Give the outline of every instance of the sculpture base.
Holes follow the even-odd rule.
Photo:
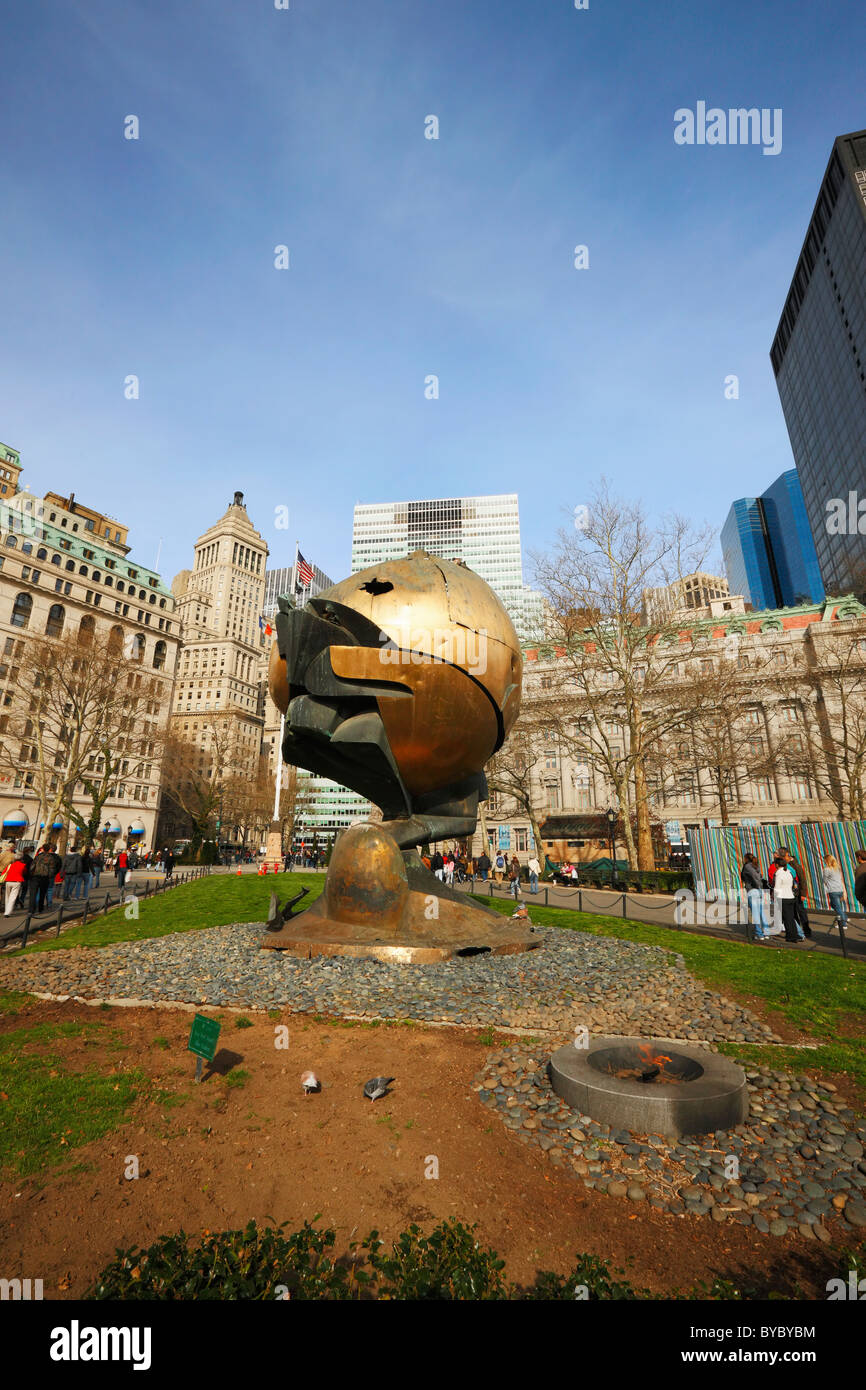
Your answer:
[[[382,825],[351,826],[337,841],[321,898],[278,930],[264,933],[262,947],[285,950],[303,958],[343,955],[424,964],[459,956],[500,955],[536,949],[541,943],[526,923],[506,918],[447,887],[423,866],[415,850],[402,853]]]

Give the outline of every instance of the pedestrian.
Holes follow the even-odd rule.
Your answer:
[[[12,842],[7,840],[3,842],[2,852],[0,852],[0,886],[0,894],[5,894],[5,872],[15,860],[15,848]]]
[[[534,854],[529,860],[527,865],[530,881],[530,890],[532,894],[538,894],[538,885],[540,870],[540,863]]]
[[[284,872],[289,872],[293,870],[293,862],[291,853],[288,850],[283,857],[283,864]]]
[[[501,883],[506,869],[506,861],[503,852],[498,851],[495,861],[495,878],[497,883]]]
[[[823,879],[828,898],[835,914],[835,919],[830,928],[830,933],[835,928],[839,928],[843,933],[847,927],[847,899],[844,880],[837,859],[832,855],[827,855],[824,859]]]
[[[100,877],[104,865],[103,854],[97,849],[92,849],[90,853],[91,872],[93,876],[92,887],[98,890],[100,883]]]
[[[489,872],[491,867],[491,860],[485,850],[478,858],[476,867],[483,882],[487,881]]]
[[[774,875],[774,898],[780,903],[780,907],[786,942],[792,943],[805,939],[797,920],[795,892],[796,878],[793,871],[784,859],[779,862]]]
[[[773,913],[773,923],[768,935],[780,935],[783,931],[781,900],[775,893],[775,876],[779,868],[785,861],[785,852],[783,848],[777,848],[773,860],[769,865],[767,879],[771,894]]]
[[[49,842],[40,848],[33,865],[29,883],[29,911],[33,914],[40,913],[51,905],[52,896],[50,891],[53,887],[55,877],[61,866],[60,857],[54,852]]]
[[[6,891],[4,914],[8,917],[15,909],[19,896],[23,894],[28,877],[28,857],[22,852],[16,854],[11,864],[4,870]]]
[[[82,858],[76,843],[66,854],[63,861],[64,885],[64,901],[69,900],[73,895],[73,890],[79,888],[82,871]],[[79,896],[75,891],[75,897]]]
[[[453,850],[448,853],[445,860],[444,869],[444,875],[447,886],[453,887],[455,868],[455,858]]]
[[[117,879],[119,892],[122,898],[126,880],[129,870],[129,864],[127,851],[122,848],[117,855],[115,865],[115,875]]]
[[[170,850],[166,848],[163,853],[163,861],[165,876],[166,880],[170,879],[173,873],[174,863],[174,855]]]
[[[437,849],[432,858],[432,868],[435,876],[441,881],[444,879],[444,860],[441,852]]]
[[[79,880],[76,886],[75,897],[82,897],[85,901],[88,899],[91,886],[92,876],[92,865],[89,850],[85,848],[81,852],[81,872]]]
[[[855,855],[855,896],[862,909],[866,912],[866,850],[856,850]]]
[[[807,911],[803,899],[803,893],[805,885],[805,879],[801,867],[790,851],[786,850],[786,862],[788,867],[795,876],[795,907],[798,925],[806,936],[811,938],[812,934]]]
[[[755,930],[755,940],[765,941],[770,930],[770,924],[765,913],[763,881],[757,858],[754,854],[746,852],[740,874],[741,882],[746,891],[751,920]]]
[[[516,856],[513,856],[509,870],[509,889],[516,902],[520,893],[520,865]]]

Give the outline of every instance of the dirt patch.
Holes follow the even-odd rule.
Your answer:
[[[539,1269],[570,1270],[576,1252],[595,1253],[628,1270],[631,1281],[660,1292],[722,1276],[748,1285],[758,1276],[784,1295],[796,1290],[825,1298],[833,1255],[800,1237],[778,1241],[738,1227],[669,1216],[585,1189],[569,1174],[551,1167],[538,1151],[520,1144],[480,1102],[470,1085],[492,1049],[476,1035],[448,1029],[352,1024],[250,1014],[252,1027],[238,1027],[236,1013],[208,1011],[223,1020],[217,1067],[195,1086],[193,1057],[186,1050],[191,1014],[174,1009],[99,1009],[76,1004],[34,1003],[0,1021],[3,1033],[32,1023],[75,1020],[106,1025],[104,1035],[89,1033],[53,1044],[68,1068],[140,1069],[181,1104],[166,1107],[159,1098],[141,1098],[122,1127],[70,1156],[86,1170],[0,1185],[0,1272],[44,1279],[45,1298],[79,1297],[118,1246],[146,1245],[162,1234],[183,1229],[192,1235],[274,1218],[294,1228],[317,1215],[336,1230],[338,1249],[374,1227],[388,1240],[414,1221],[427,1227],[450,1216],[478,1226],[478,1238],[499,1250],[511,1278],[530,1283]],[[363,1082],[379,1073],[397,1077],[390,1095],[372,1104],[362,1096]],[[305,1098],[299,1078],[310,1067],[322,1081],[322,1093]],[[278,1023],[288,1028],[288,1049],[276,1048]],[[126,1179],[130,1155],[138,1159],[140,1177]]]

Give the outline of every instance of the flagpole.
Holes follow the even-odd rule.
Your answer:
[[[297,589],[297,575],[299,548],[299,541],[296,539],[296,554],[292,569],[292,598],[294,603],[296,601]]]
[[[281,780],[283,756],[282,751],[285,727],[285,714],[281,713],[279,739],[277,748],[276,769],[274,810],[273,821],[279,820],[279,798],[281,787]]]

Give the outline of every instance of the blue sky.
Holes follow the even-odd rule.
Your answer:
[[[603,472],[622,494],[720,526],[734,497],[761,491],[793,461],[767,354],[834,136],[865,126],[861,0],[794,8],[777,0],[733,0],[725,6],[595,0],[582,12],[569,0],[295,0],[282,12],[269,0],[66,0],[7,0],[0,25],[3,52],[0,253],[0,439],[19,449],[31,489],[69,491],[128,522],[136,558],[171,575],[190,562],[192,542],[241,489],[277,565],[292,562],[295,544],[337,580],[348,571],[354,502],[517,490],[525,551],[543,547]],[[783,108],[782,153],[766,157],[758,146],[677,146],[673,112],[702,100],[711,106]],[[122,138],[126,115],[140,117],[140,140]],[[589,246],[590,269],[574,270],[573,247]],[[740,377],[740,400],[724,399],[726,374]],[[274,269],[276,245],[289,245],[290,270]],[[140,399],[124,399],[124,378],[140,377]],[[290,507],[289,531],[274,528],[275,508]],[[423,138],[427,115],[439,117],[439,140]],[[439,400],[424,399],[427,375],[439,376]]]

